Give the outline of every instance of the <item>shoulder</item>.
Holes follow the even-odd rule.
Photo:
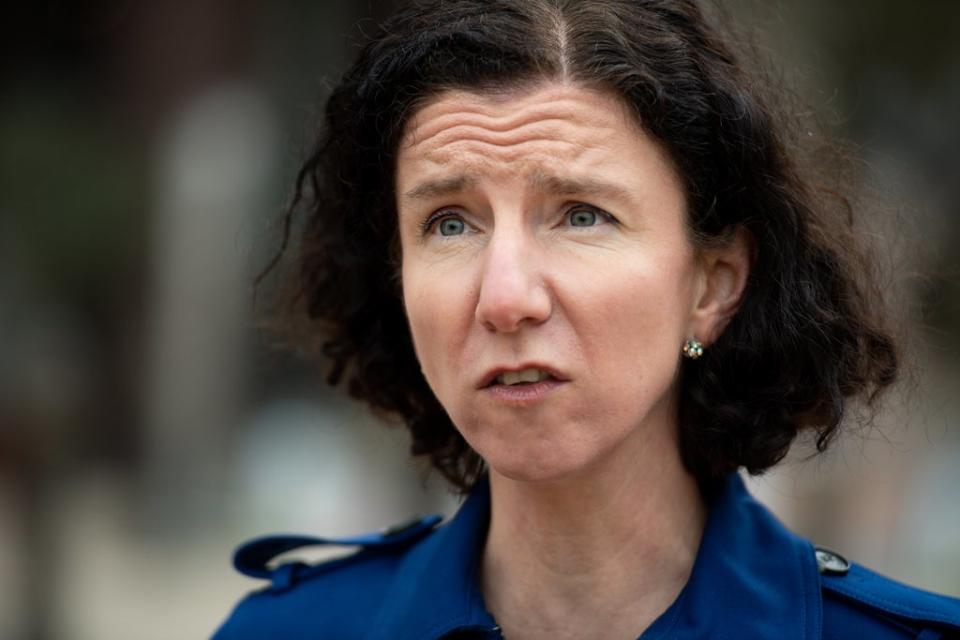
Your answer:
[[[860,565],[848,562],[837,554],[825,549],[817,548],[817,558],[821,576],[823,633],[823,640],[834,640],[855,637],[881,640],[907,638],[920,638],[924,640],[943,640],[960,638],[960,599],[936,594],[906,585],[876,573]]]
[[[214,636],[214,640],[238,640],[268,637],[290,639],[328,637],[332,633],[339,637],[362,637],[371,621],[382,605],[403,561],[414,549],[430,538],[441,516],[427,516],[380,532],[349,538],[322,538],[288,535],[273,536],[255,539],[240,547],[234,555],[234,565],[240,572],[252,577],[270,580],[268,584],[246,596],[236,607]],[[308,564],[298,561],[274,564],[275,557],[304,547],[318,545],[355,547],[353,554],[318,564]]]

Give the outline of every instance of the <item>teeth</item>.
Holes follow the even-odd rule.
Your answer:
[[[497,384],[512,385],[523,383],[535,383],[543,380],[549,377],[549,374],[541,370],[534,368],[513,372],[505,372],[499,375],[496,380]]]

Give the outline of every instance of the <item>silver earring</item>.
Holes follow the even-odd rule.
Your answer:
[[[695,339],[689,339],[684,344],[682,348],[683,355],[691,360],[695,360],[699,358],[703,355],[704,348],[702,343]]]

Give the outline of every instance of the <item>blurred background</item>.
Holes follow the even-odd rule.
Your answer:
[[[233,573],[228,563],[234,545],[257,534],[290,530],[334,535],[373,529],[425,511],[451,512],[457,503],[407,457],[404,432],[379,426],[363,409],[326,390],[310,364],[280,353],[254,326],[250,279],[277,246],[275,222],[315,124],[323,95],[390,3],[299,0],[180,0],[165,2],[40,0],[14,4],[4,10],[0,94],[0,637],[10,640],[207,638],[253,582]],[[740,20],[761,27],[760,50],[774,58],[829,127],[857,145],[868,187],[880,192],[890,212],[881,230],[895,237],[898,283],[908,289],[915,381],[893,395],[876,431],[845,439],[829,455],[810,461],[801,454],[751,485],[794,529],[884,573],[929,588],[960,596],[960,251],[960,124],[960,4],[949,0],[743,1],[732,5]]]

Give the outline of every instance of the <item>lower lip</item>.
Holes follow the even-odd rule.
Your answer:
[[[555,379],[548,379],[536,383],[512,385],[495,384],[485,388],[484,391],[498,400],[516,404],[528,404],[543,399],[565,383]]]

